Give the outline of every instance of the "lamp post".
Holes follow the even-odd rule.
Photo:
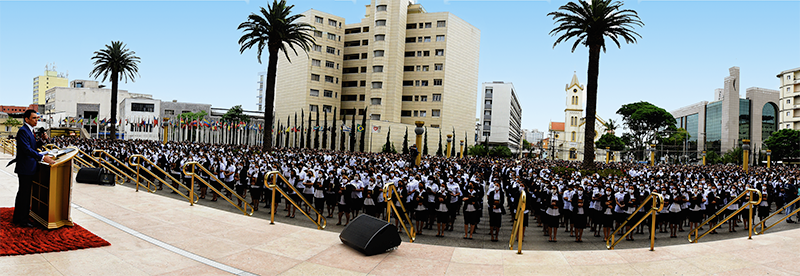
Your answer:
[[[451,156],[451,143],[453,139],[452,138],[452,134],[448,134],[447,137],[446,158],[450,158]]]
[[[609,162],[610,156],[610,147],[606,147],[606,164],[610,163]]]
[[[767,158],[767,168],[770,168],[771,166],[771,150],[767,150],[766,152]]]
[[[414,129],[416,136],[416,142],[418,150],[417,149],[418,153],[415,159],[415,165],[420,166],[422,149],[420,147],[422,144],[422,136],[424,133],[424,121],[415,121],[416,128]]]
[[[702,157],[702,163],[705,167],[706,163],[706,151],[702,151],[701,155]]]
[[[649,149],[648,149],[650,153],[650,165],[653,166],[654,166],[655,162],[655,149],[656,145],[655,144],[651,144]]]
[[[168,135],[169,131],[168,128],[169,124],[168,123],[169,119],[168,117],[164,117],[162,118],[163,134],[163,142],[161,143],[166,144],[168,141]]]
[[[742,144],[743,154],[743,169],[745,173],[748,173],[749,169],[748,167],[749,163],[749,152],[751,147],[750,146],[750,140],[748,139],[744,139],[743,141],[742,139],[743,145]]]
[[[459,158],[463,158],[464,142],[464,140],[460,140],[460,147]]]

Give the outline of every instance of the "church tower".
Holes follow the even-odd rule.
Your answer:
[[[565,110],[565,144],[577,143],[582,146],[581,140],[582,141],[581,120],[583,117],[583,110],[585,98],[585,87],[581,85],[575,73],[574,72],[571,82],[566,85],[565,92],[566,107]]]

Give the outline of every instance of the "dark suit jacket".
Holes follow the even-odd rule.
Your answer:
[[[42,160],[43,156],[35,150],[36,142],[35,138],[33,134],[26,125],[22,125],[18,131],[16,137],[16,149],[17,153],[15,160],[17,164],[15,168],[15,173],[22,175],[34,175],[39,161]]]

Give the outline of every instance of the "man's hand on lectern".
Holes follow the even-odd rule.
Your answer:
[[[52,165],[56,162],[48,155],[45,155],[42,160],[44,162],[49,163],[47,164]]]

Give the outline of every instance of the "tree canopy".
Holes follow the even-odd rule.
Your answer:
[[[791,129],[783,129],[773,133],[764,143],[771,152],[773,160],[782,160],[790,158],[794,158],[795,159],[800,158],[800,131]]]
[[[636,150],[644,149],[648,144],[661,142],[662,139],[677,130],[675,118],[668,112],[664,109],[647,102],[642,101],[623,105],[616,113],[622,116],[623,123],[629,132],[625,134],[623,138],[628,146]]]
[[[597,148],[604,149],[609,148],[614,151],[619,151],[624,149],[625,145],[620,137],[618,137],[613,134],[609,133],[604,133],[601,137],[596,143]]]
[[[237,105],[232,107],[222,116],[222,120],[232,122],[249,122],[250,120],[249,116],[245,115],[241,106],[242,105]]]

